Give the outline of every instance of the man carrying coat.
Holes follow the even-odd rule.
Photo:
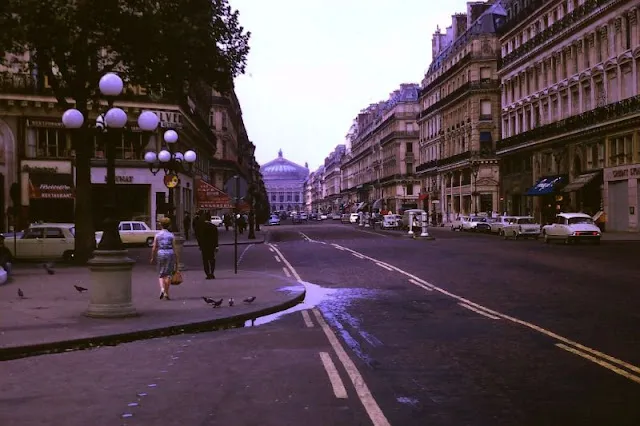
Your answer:
[[[215,279],[215,275],[216,254],[218,250],[219,241],[218,238],[218,230],[216,226],[211,223],[211,216],[207,213],[203,213],[200,217],[200,222],[199,222],[195,233],[202,257],[204,271],[207,279]]]

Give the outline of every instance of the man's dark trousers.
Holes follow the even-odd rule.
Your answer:
[[[200,223],[196,229],[196,234],[201,252],[203,263],[203,269],[208,279],[214,278],[216,252],[218,245],[218,231],[216,227],[208,221]]]
[[[206,276],[210,277],[214,276],[216,263],[216,254],[215,250],[202,250],[201,252],[204,271]]]

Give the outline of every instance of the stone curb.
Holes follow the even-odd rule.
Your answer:
[[[190,333],[198,333],[243,327],[246,321],[284,311],[304,301],[307,291],[302,289],[302,293],[282,303],[255,311],[212,320],[181,324],[122,333],[39,344],[0,348],[0,362],[36,356],[91,349],[103,346],[116,346],[124,343]]]
[[[265,243],[266,235],[262,237],[262,239],[238,241],[238,245],[242,245],[261,244]],[[196,247],[199,245],[195,242],[191,242],[183,244],[184,247]],[[219,246],[233,246],[235,242],[230,242],[228,243],[220,243]]]

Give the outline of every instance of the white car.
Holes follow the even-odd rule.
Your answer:
[[[351,213],[349,217],[350,224],[351,223],[358,223],[359,219],[359,214],[357,213]]]
[[[509,222],[502,227],[502,234],[505,240],[511,238],[517,240],[520,238],[531,238],[538,239],[541,232],[541,225],[535,222],[534,217],[514,217],[509,220]]]
[[[386,229],[395,229],[399,228],[399,224],[398,220],[397,215],[393,215],[389,214],[390,215],[384,215],[381,222],[381,228]]]
[[[219,216],[212,216],[210,220],[211,223],[216,226],[219,227],[223,225],[223,221],[221,217]]]
[[[513,216],[498,216],[494,221],[490,223],[491,231],[491,233],[495,233],[501,236],[502,236],[502,230],[505,225],[508,224],[511,219],[513,219]]]
[[[308,216],[307,213],[301,213],[300,215],[300,219],[303,220],[307,221],[308,220]]]
[[[328,218],[327,214],[321,214],[320,216],[320,220],[327,220]]]
[[[151,247],[157,233],[161,231],[157,230],[152,230],[145,222],[139,221],[123,221],[119,223],[118,229],[122,243],[126,245],[138,245],[143,244]],[[99,244],[103,234],[103,231],[95,232],[96,244]]]
[[[451,225],[451,229],[452,231],[459,230],[457,231],[469,230],[471,221],[470,217],[466,216],[460,216],[456,219],[455,219]]]
[[[596,244],[600,244],[601,234],[601,230],[594,222],[590,215],[582,213],[562,213],[557,215],[555,223],[549,225],[545,225],[542,229],[545,243],[549,243],[553,240],[563,241],[566,245],[572,242],[586,241],[590,241]]]
[[[56,260],[61,259],[65,261],[71,261],[74,255],[75,241],[75,225],[66,223],[44,223],[31,225],[17,240],[13,237],[6,237],[4,243],[13,258],[32,260]]]
[[[280,225],[280,217],[277,215],[273,215],[269,218],[268,225],[272,226],[275,225]]]

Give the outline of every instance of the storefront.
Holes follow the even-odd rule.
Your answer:
[[[554,175],[539,178],[535,185],[528,189],[525,195],[529,197],[534,197],[534,216],[536,220],[543,224],[554,222],[556,214],[567,210],[568,200],[562,189],[567,183],[567,175]]]
[[[604,174],[604,207],[606,218],[606,229],[609,231],[617,231],[640,232],[640,227],[638,221],[638,210],[640,207],[640,164],[629,165],[614,167],[605,169]]]
[[[146,168],[115,168],[117,191],[116,190],[117,209],[120,220],[136,220],[143,221],[155,230],[158,216],[168,215],[169,190],[164,183],[164,173],[159,173],[155,176]],[[107,199],[106,174],[106,167],[94,167],[91,172],[93,216],[95,226],[99,230],[104,218],[104,207]],[[191,211],[193,195],[192,188],[192,178],[185,175],[179,175],[180,183],[174,190],[173,199],[177,224],[181,224],[185,212]]]
[[[46,222],[69,223],[74,223],[74,206],[75,196],[74,181],[72,165],[70,161],[55,161],[21,160],[20,167],[21,202],[24,208],[21,213],[25,216],[29,223],[40,221]]]

